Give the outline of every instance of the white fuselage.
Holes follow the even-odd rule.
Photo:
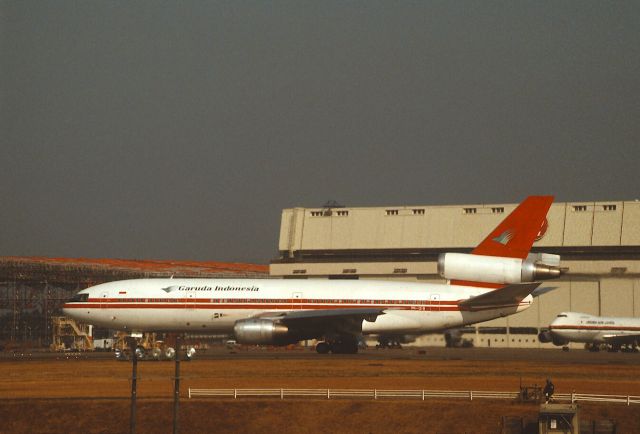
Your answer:
[[[636,335],[640,334],[640,318],[608,317],[595,316],[587,314],[574,312],[563,312],[558,315],[554,321],[550,324],[549,329],[553,334],[567,341],[585,343],[605,343],[613,337],[620,337]]]
[[[308,279],[302,280],[266,279],[139,279],[105,283],[80,291],[77,296],[78,300],[66,303],[63,308],[64,314],[93,325],[113,329],[135,331],[160,331],[206,333],[232,333],[235,322],[269,312],[303,310],[359,308],[384,308],[384,314],[373,321],[364,320],[362,326],[363,334],[403,333],[408,334],[419,334],[488,320],[522,311],[531,305],[533,298],[529,295],[518,303],[470,312],[459,308],[458,302],[489,291],[485,288],[436,284],[366,280],[334,280]]]

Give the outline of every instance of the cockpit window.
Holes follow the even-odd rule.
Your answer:
[[[83,294],[77,294],[70,299],[69,302],[84,302],[88,301],[89,294],[85,293],[81,293]]]
[[[558,318],[565,317],[566,319],[567,315],[565,314],[558,314],[557,316]]]

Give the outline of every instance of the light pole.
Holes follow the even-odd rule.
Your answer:
[[[131,401],[130,424],[130,434],[135,434],[136,428],[136,409],[137,387],[137,362],[136,343],[135,339],[131,339],[130,344],[132,359],[132,372],[131,395]]]
[[[181,339],[179,334],[176,337],[175,370],[174,387],[174,397],[173,420],[173,434],[178,434],[178,418],[179,406],[180,384],[180,365],[181,343]]]

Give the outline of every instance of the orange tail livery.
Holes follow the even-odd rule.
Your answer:
[[[440,255],[438,262],[438,270],[441,276],[450,280],[452,285],[476,286],[497,288],[506,284],[530,282],[559,276],[559,256],[546,254],[530,255],[530,250],[534,242],[546,230],[547,222],[546,217],[554,196],[529,196],[493,230],[470,254],[448,253]]]
[[[553,196],[529,196],[506,218],[471,252],[475,255],[496,256],[525,259],[528,255],[533,243],[545,228],[547,223],[546,216],[553,201]]]

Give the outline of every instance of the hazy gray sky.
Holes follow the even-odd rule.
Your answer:
[[[350,206],[516,202],[530,194],[555,194],[558,201],[640,198],[640,1],[514,1],[320,2],[0,1],[0,255],[27,255],[267,262],[276,255],[281,209],[296,206],[320,206],[331,198]]]

